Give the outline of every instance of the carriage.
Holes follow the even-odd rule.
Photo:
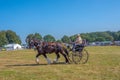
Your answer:
[[[67,46],[68,49],[64,48],[62,43],[50,42],[42,42],[34,40],[33,40],[30,42],[30,46],[33,45],[35,46],[38,52],[38,54],[36,56],[36,62],[39,63],[39,61],[38,57],[41,55],[43,55],[47,61],[49,65],[50,63],[51,65],[51,62],[49,58],[48,58],[46,54],[49,53],[55,53],[56,54],[56,58],[54,62],[57,62],[60,57],[59,53],[63,55],[65,59],[65,62],[68,63],[73,63],[77,64],[81,63],[85,64],[88,60],[89,55],[86,49],[85,48],[85,41],[82,41],[84,42],[80,45],[76,45],[74,48],[70,46]]]

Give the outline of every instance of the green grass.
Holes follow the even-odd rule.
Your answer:
[[[0,52],[0,80],[120,80],[120,46],[99,46],[97,47],[86,47],[86,48],[90,55],[89,58],[88,63],[84,64],[65,64],[61,63],[59,64],[55,64],[47,65],[47,63],[43,56],[40,56],[40,63],[38,66],[35,62],[35,56],[37,52],[36,52],[33,50],[28,50],[10,51],[4,51]],[[56,55],[54,54],[48,54],[49,58],[52,60],[54,59]],[[64,62],[64,59],[62,55],[61,56],[59,60],[60,62]]]

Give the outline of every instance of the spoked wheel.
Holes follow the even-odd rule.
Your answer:
[[[82,58],[80,62],[80,63],[84,64],[87,63],[89,56],[89,55],[86,49],[83,49],[81,53],[82,54]]]
[[[82,56],[81,52],[75,51],[72,53],[72,59],[75,64],[79,64],[82,58]]]
[[[88,52],[86,52],[88,51],[84,49],[80,52],[76,51],[72,53],[72,59],[75,64],[79,64],[80,63],[84,64],[87,63],[89,56]]]

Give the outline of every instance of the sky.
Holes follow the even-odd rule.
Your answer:
[[[63,37],[65,35],[69,36],[80,33],[86,33],[100,31],[116,31],[120,30],[120,0],[0,0],[0,31],[3,30],[13,30],[18,35],[19,35],[23,43],[25,42],[25,39],[28,34],[35,33],[39,33],[43,36],[49,34],[53,36],[57,39],[59,39]]]

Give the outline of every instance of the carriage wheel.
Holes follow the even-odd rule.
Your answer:
[[[75,64],[81,63],[80,62],[82,58],[82,56],[81,52],[76,51],[72,53],[72,59]]]
[[[82,53],[82,58],[80,62],[80,63],[84,64],[87,63],[89,56],[89,55],[86,49],[82,49],[84,50],[80,53]]]

